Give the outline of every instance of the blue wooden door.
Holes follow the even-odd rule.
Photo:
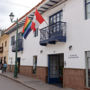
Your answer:
[[[48,60],[48,83],[53,84],[60,83],[60,60],[59,55],[49,55]]]

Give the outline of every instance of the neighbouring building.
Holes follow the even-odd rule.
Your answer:
[[[0,63],[2,63],[7,62],[8,64],[8,55],[9,43],[9,36],[8,35],[4,33],[5,32],[1,30],[0,33]]]
[[[43,1],[33,8],[27,13],[22,17],[19,20],[19,28],[18,33],[19,31],[18,37],[19,35],[18,42],[18,57],[17,62],[18,60],[19,73],[25,75],[43,80],[44,81],[51,84],[57,84],[64,87],[74,88],[77,90],[89,90],[90,84],[90,36],[90,0],[43,0]],[[48,24],[48,26],[45,22],[39,26],[39,27],[35,32],[31,31],[27,38],[28,39],[23,39],[21,35],[21,33],[25,20],[26,16],[27,16],[32,19],[36,8],[42,15]],[[15,62],[15,42],[16,28],[16,24],[11,25],[6,31],[9,35],[9,53],[8,62],[10,68],[12,65],[12,68],[8,69],[13,71],[13,69]]]

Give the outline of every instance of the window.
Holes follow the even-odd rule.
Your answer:
[[[85,17],[86,19],[90,18],[90,0],[85,0]]]
[[[59,32],[61,27],[59,22],[62,21],[62,13],[63,11],[62,10],[54,14],[49,17],[49,26],[50,24],[49,30],[50,28],[49,33],[52,37],[54,35],[51,35],[56,33],[54,32]]]
[[[0,64],[2,64],[2,58],[0,58]]]
[[[5,48],[7,43],[5,40]]]
[[[54,14],[49,17],[49,24],[51,25],[62,20],[62,10]]]
[[[37,62],[37,56],[34,56],[33,59],[33,74],[36,74]]]
[[[38,35],[38,29],[36,29],[36,31],[34,33],[34,37],[37,37]]]
[[[18,34],[18,39],[22,39],[23,37],[22,38],[22,33],[20,31]]]
[[[86,86],[89,87],[90,87],[90,51],[88,51],[84,54],[86,54],[86,61],[85,59],[86,65]]]
[[[15,36],[12,36],[11,39],[11,45],[14,45],[15,43]]]
[[[3,48],[3,44],[2,42],[2,46]]]
[[[4,64],[6,61],[6,55],[4,58]]]

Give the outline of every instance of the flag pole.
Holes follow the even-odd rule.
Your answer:
[[[49,24],[46,21],[45,22],[49,26]],[[44,19],[45,20],[45,19]]]

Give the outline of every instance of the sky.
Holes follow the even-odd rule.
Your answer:
[[[11,12],[13,12],[15,16],[14,19],[15,21],[16,19],[21,17],[36,5],[41,1],[43,0],[0,0],[0,29],[6,29],[11,25],[13,24],[10,22],[10,17],[9,16]]]

